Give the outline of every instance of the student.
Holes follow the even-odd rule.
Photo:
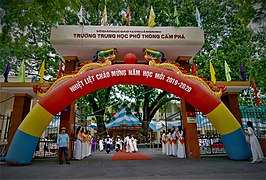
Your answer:
[[[260,146],[259,142],[254,132],[254,128],[252,123],[253,122],[249,121],[247,123],[248,128],[246,133],[249,137],[249,141],[251,149],[252,155],[252,159],[253,159],[251,163],[253,164],[255,163],[262,162],[264,158],[261,147]]]
[[[105,140],[106,147],[105,148],[107,149],[105,149],[108,155],[110,152],[111,148],[112,140],[108,134],[107,137]]]
[[[82,127],[80,125],[77,129],[76,134],[76,139],[74,151],[74,159],[79,160],[83,159],[82,158],[82,136],[81,138],[82,134],[81,136]]]
[[[166,154],[166,135],[165,130],[163,130],[162,137],[161,136],[162,150],[162,154]]]
[[[100,138],[99,141],[99,150],[102,151],[104,150],[104,144],[103,146],[104,142],[102,138]]]
[[[168,156],[172,155],[172,146],[171,148],[172,140],[171,129],[168,129],[168,134],[166,136],[166,155],[170,155]]]
[[[64,151],[65,161],[66,159],[66,164],[70,164],[68,157],[68,153],[69,141],[69,137],[67,133],[66,134],[66,129],[67,128],[63,127],[61,129],[61,134],[58,134],[57,140],[57,144],[59,148],[59,163],[60,165],[63,164],[62,155]]]
[[[178,158],[186,158],[185,146],[184,137],[184,133],[182,129],[182,126],[178,126],[177,136],[178,140],[178,144],[177,155]]]
[[[177,147],[177,138],[175,128],[172,128],[171,130],[172,134],[172,138],[171,149],[172,147],[171,153],[172,151],[172,156],[177,156],[177,151],[176,153]]]

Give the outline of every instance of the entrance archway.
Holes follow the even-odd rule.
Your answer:
[[[175,71],[164,68],[140,64],[116,64],[95,69],[84,71],[78,75],[64,81],[55,87],[45,96],[38,102],[22,122],[17,131],[9,148],[6,159],[6,163],[17,165],[23,165],[31,163],[33,153],[39,138],[54,116],[63,109],[77,99],[96,90],[119,84],[141,84],[155,88],[159,88],[178,96],[186,101],[205,114],[220,134],[229,158],[236,160],[243,160],[250,157],[251,153],[243,132],[241,126],[232,114],[221,101],[221,100],[214,95],[203,85],[192,78],[187,78]]]

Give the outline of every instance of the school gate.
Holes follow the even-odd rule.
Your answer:
[[[150,65],[142,64],[114,64],[113,66],[109,60],[98,63],[93,63],[89,64],[86,70],[86,65],[75,75],[63,76],[59,81],[33,108],[19,126],[9,147],[6,159],[7,163],[13,165],[25,165],[31,163],[33,153],[40,137],[54,116],[77,99],[96,90],[120,84],[126,84],[143,85],[161,89],[169,92],[181,98],[206,115],[214,127],[219,133],[226,149],[229,158],[236,160],[243,160],[251,157],[250,149],[247,143],[241,126],[233,115],[209,87],[209,86],[197,77],[192,75],[186,75],[173,65],[169,63],[162,63],[151,60]],[[176,37],[185,38],[181,43],[182,44],[191,42],[189,38],[185,39],[188,35],[184,34]],[[140,36],[144,42],[148,42],[148,46],[155,48],[159,46],[153,47],[152,43],[145,39],[146,36]],[[164,33],[165,29],[155,30],[153,27],[154,32],[162,33],[161,38]],[[135,51],[133,47],[128,45],[129,50]],[[123,46],[125,41],[117,41]],[[137,46],[143,46],[139,41]],[[185,29],[184,33],[191,31]],[[80,43],[85,44],[79,38]],[[167,53],[167,48],[163,47],[165,50]],[[174,56],[169,51],[169,55]],[[107,31],[98,31],[102,33]],[[112,39],[116,36],[110,36]],[[167,43],[171,44],[172,40]],[[75,33],[74,37],[78,37]],[[194,53],[198,51],[198,49]]]

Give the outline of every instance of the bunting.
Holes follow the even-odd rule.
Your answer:
[[[4,75],[4,82],[8,82],[8,75],[10,71],[10,64],[8,61],[8,63],[5,70]]]
[[[240,70],[242,81],[246,81],[246,74],[245,74],[243,66],[241,60],[240,62]]]
[[[231,81],[230,71],[231,73],[231,71],[226,61],[225,62],[225,73],[226,79],[227,81]]]
[[[254,80],[251,74],[250,77],[250,81],[252,85],[254,92],[255,98],[255,100],[257,107],[261,108],[260,107],[260,103],[258,97],[258,91]]]
[[[39,75],[40,73],[40,83],[43,83],[44,74],[45,68],[45,60],[43,60],[40,70]]]
[[[210,71],[211,77],[211,81],[215,86],[216,84],[216,82],[215,71],[212,65],[211,60],[210,62]]]
[[[149,18],[148,25],[150,27],[154,27],[155,23],[154,20],[155,22],[155,14],[152,6],[151,6]]]
[[[201,30],[203,28],[202,25],[202,23],[199,11],[197,7],[196,8],[196,21],[198,22],[198,26]]]
[[[24,60],[23,60],[20,67],[18,77],[18,81],[21,82],[25,82],[25,67]]]
[[[130,26],[130,22],[131,18],[130,13],[130,9],[128,5],[127,9],[126,18],[126,26]]]
[[[107,25],[107,11],[106,6],[105,4],[102,18],[102,24],[100,25],[105,26]]]
[[[195,76],[197,76],[197,70],[198,70],[195,62],[193,60],[192,65],[192,74]]]
[[[174,16],[175,20],[174,20],[176,24],[177,28],[180,24],[179,20],[176,6],[174,6]]]

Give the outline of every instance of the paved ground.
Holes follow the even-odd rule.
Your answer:
[[[0,179],[261,179],[266,180],[266,162],[255,164],[251,164],[250,161],[233,161],[224,156],[220,157],[202,157],[199,159],[180,159],[173,157],[162,155],[158,149],[141,148],[140,152],[151,157],[153,160],[146,160],[138,161],[134,160],[128,161],[111,161],[113,150],[110,155],[103,152],[97,152],[81,161],[71,161],[71,165],[64,164],[59,166],[55,159],[34,159],[31,165],[25,166],[11,166],[1,163]]]

